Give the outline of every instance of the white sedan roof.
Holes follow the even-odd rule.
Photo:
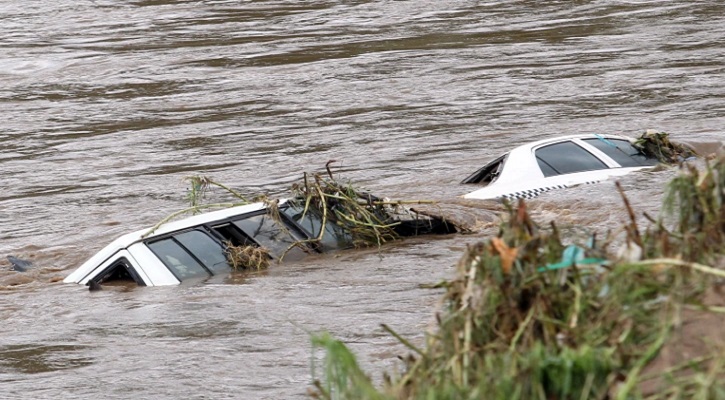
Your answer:
[[[183,219],[166,223],[151,233],[149,233],[152,228],[148,228],[140,230],[121,236],[102,249],[93,256],[72,273],[64,279],[64,282],[69,283],[75,282],[84,277],[108,259],[119,252],[127,249],[133,245],[146,239],[189,228],[230,218],[239,215],[265,209],[266,205],[262,202],[252,204],[232,207],[196,215]],[[284,200],[279,202],[284,205]]]
[[[624,140],[632,142],[631,138],[615,135],[579,134],[545,139],[525,144],[514,148],[507,154],[499,175],[495,180],[486,186],[463,196],[470,199],[489,199],[504,198],[508,199],[523,198],[533,198],[544,192],[554,189],[559,189],[581,184],[596,183],[607,179],[612,176],[620,176],[636,170],[645,169],[649,166],[627,167],[622,167],[605,153],[583,141],[587,139],[599,139],[606,142],[610,140]],[[551,144],[562,143],[569,141],[575,143],[601,161],[608,168],[550,176],[545,176],[536,158],[535,151],[540,148]]]

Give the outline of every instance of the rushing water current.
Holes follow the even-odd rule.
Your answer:
[[[635,135],[651,127],[696,144],[723,141],[725,120],[725,3],[719,0],[451,1],[447,0],[315,1],[110,0],[36,1],[3,0],[0,11],[0,399],[104,398],[109,399],[251,398],[260,399],[304,398],[312,378],[310,333],[327,330],[350,345],[373,378],[394,367],[405,349],[379,326],[383,323],[418,343],[433,320],[440,291],[420,287],[452,277],[465,245],[486,238],[496,205],[459,199],[472,188],[459,185],[460,180],[510,147],[536,139],[583,132]],[[186,205],[186,176],[202,173],[248,194],[282,195],[306,171],[323,171],[327,160],[335,160],[335,172],[385,197],[440,200],[440,208],[478,222],[475,234],[413,239],[378,249],[348,252],[274,266],[264,273],[232,276],[225,282],[152,288],[112,287],[97,293],[58,281],[118,235],[150,225]],[[536,217],[579,234],[616,228],[625,220],[620,200],[611,182],[549,193],[529,203]],[[636,210],[658,214],[664,183],[676,172],[668,170],[630,175],[622,180]],[[36,266],[26,273],[10,271],[5,255],[31,260]]]

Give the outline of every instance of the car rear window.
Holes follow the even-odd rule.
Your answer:
[[[483,167],[462,181],[463,184],[471,184],[482,183],[489,184],[494,182],[497,180],[504,168],[508,153],[487,164]]]
[[[545,177],[572,173],[604,169],[608,168],[607,165],[580,146],[570,141],[568,141],[539,148],[535,152],[537,161]]]
[[[623,167],[629,167],[650,166],[655,165],[659,162],[654,158],[648,158],[633,146],[628,140],[614,139],[600,139],[583,139],[586,143],[597,148]]]

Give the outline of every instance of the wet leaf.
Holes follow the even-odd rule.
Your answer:
[[[493,246],[499,254],[501,258],[501,263],[502,269],[504,274],[509,274],[516,258],[518,253],[518,249],[509,247],[501,238],[493,238],[491,242]]]

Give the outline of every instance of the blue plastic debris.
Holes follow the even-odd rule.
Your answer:
[[[17,258],[13,256],[7,256],[8,261],[10,262],[12,266],[12,270],[20,272],[25,272],[33,265],[32,262],[26,260],[22,260]]]
[[[560,262],[546,265],[546,266],[538,268],[538,272],[543,272],[561,269],[570,267],[574,265],[605,265],[608,261],[602,258],[590,257],[585,257],[585,249],[576,245],[569,245],[564,250],[562,254],[562,258]],[[589,240],[593,244],[593,238]]]

